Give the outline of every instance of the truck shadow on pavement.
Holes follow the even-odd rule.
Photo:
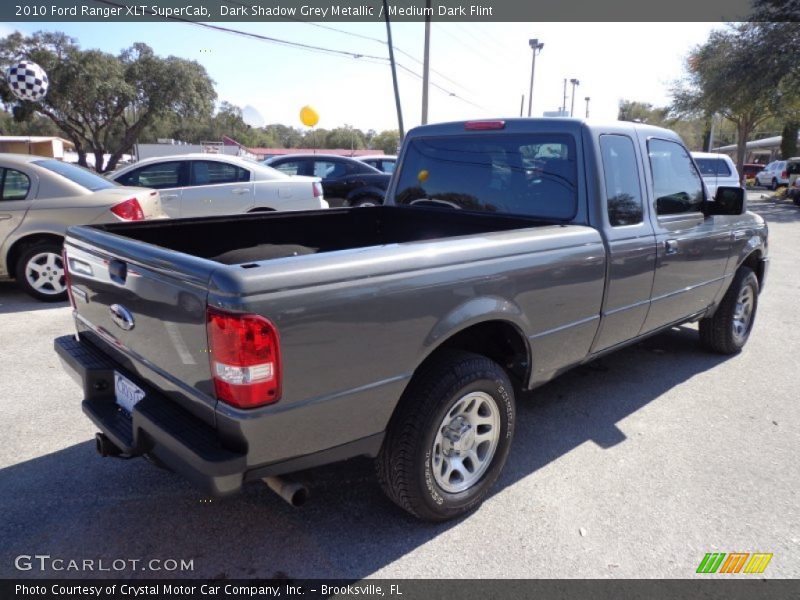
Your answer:
[[[1,577],[184,577],[229,578],[278,577],[360,578],[369,576],[455,527],[470,526],[469,519],[437,525],[418,522],[390,503],[379,490],[369,459],[357,459],[299,474],[310,484],[311,498],[303,509],[293,509],[261,484],[250,484],[240,496],[223,500],[207,499],[180,479],[141,460],[123,461],[97,458],[93,441],[89,441],[0,470],[1,549],[0,572]],[[535,477],[538,470],[589,440],[606,449],[627,440],[616,424],[676,386],[726,359],[701,350],[694,328],[680,327],[574,370],[518,400],[517,430],[508,463],[492,493],[496,495],[523,478]],[[14,562],[16,555],[37,553],[70,559],[193,559],[192,572],[127,570],[120,572],[91,572],[15,571]],[[428,575],[440,574],[434,566]]]

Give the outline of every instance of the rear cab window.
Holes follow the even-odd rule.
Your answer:
[[[639,224],[643,221],[643,202],[635,147],[631,138],[625,135],[613,134],[603,134],[599,138],[603,165],[603,170],[607,202],[607,212],[610,225],[615,227]]]
[[[732,175],[731,169],[726,161],[720,158],[695,158],[695,161],[702,175],[710,177],[726,177]]]
[[[568,221],[576,217],[578,205],[576,145],[573,136],[557,133],[477,135],[458,135],[413,139],[408,142],[395,193],[395,203],[400,206],[422,205],[481,212],[504,213]]]

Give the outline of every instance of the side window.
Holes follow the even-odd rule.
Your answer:
[[[30,180],[28,176],[21,172],[14,169],[2,169],[2,200],[23,200],[27,198],[30,188]]]
[[[704,196],[703,182],[694,165],[690,156],[683,146],[672,141],[653,139],[648,142],[649,157],[653,179],[653,183],[656,206],[656,211],[659,216],[666,215],[700,212]]]
[[[608,216],[610,224],[615,227],[641,223],[643,219],[643,209],[641,189],[634,145],[629,137],[621,135],[601,135],[600,140],[606,191]]]
[[[181,172],[183,163],[179,161],[174,162],[168,162],[151,164],[129,172],[117,179],[117,182],[123,185],[161,189],[181,187]]]
[[[274,168],[288,175],[292,175],[292,176],[300,174],[301,170],[301,161],[287,161],[281,163],[278,165],[270,165]]]
[[[344,176],[347,172],[345,165],[337,161],[314,161],[314,176],[325,178],[335,178]]]
[[[198,186],[242,182],[250,181],[250,171],[239,166],[217,161],[201,161],[192,161],[192,172],[190,185]]]
[[[382,161],[380,170],[381,170],[386,173],[390,174],[394,172],[396,163],[392,161]]]

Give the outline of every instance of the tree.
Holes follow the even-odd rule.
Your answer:
[[[364,149],[366,145],[363,132],[348,126],[333,129],[329,131],[325,139],[325,144],[327,148],[332,149],[338,148],[343,149]]]
[[[269,124],[264,129],[266,133],[276,138],[280,147],[287,148],[298,148],[303,142],[304,135],[301,131],[293,127],[280,124]]]
[[[183,118],[211,115],[215,94],[213,83],[202,66],[196,62],[174,57],[160,58],[145,44],[137,43],[117,56],[97,50],[81,50],[74,39],[62,33],[37,32],[26,38],[17,32],[0,41],[0,60],[7,63],[20,59],[29,59],[39,64],[47,71],[50,82],[48,95],[39,103],[15,100],[6,82],[0,83],[0,96],[7,105],[13,103],[15,118],[19,121],[31,120],[36,113],[46,116],[74,143],[81,165],[87,166],[86,153],[93,153],[97,172],[113,170],[124,153],[130,150],[140,134],[158,118],[170,114]],[[104,165],[104,154],[111,155]]]
[[[667,118],[668,112],[668,108],[654,108],[652,104],[642,102],[626,100],[622,99],[619,103],[618,120],[644,123],[662,127]]]
[[[388,131],[383,131],[373,137],[372,142],[372,147],[381,150],[387,154],[397,154],[400,139],[398,130],[386,130]]]
[[[718,113],[736,126],[737,138],[737,165],[741,173],[745,158],[747,141],[755,128],[773,114],[775,89],[781,77],[770,65],[759,63],[764,54],[757,53],[761,33],[757,23],[746,23],[711,32],[707,42],[695,48],[689,55],[687,61],[688,77],[673,90],[674,108],[678,113],[689,116]]]

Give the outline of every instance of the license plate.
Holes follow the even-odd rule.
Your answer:
[[[115,371],[114,375],[115,381],[115,393],[116,403],[121,407],[130,413],[138,402],[145,397],[145,392],[131,381],[119,373]]]

